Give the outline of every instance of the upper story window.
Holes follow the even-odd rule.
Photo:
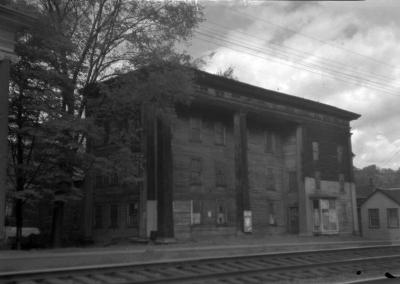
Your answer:
[[[215,164],[216,182],[216,186],[222,186],[220,187],[226,186],[226,172],[225,165],[221,162],[216,162]]]
[[[193,158],[191,159],[190,170],[191,173],[190,178],[190,183],[193,184],[201,184],[202,165],[202,161],[201,158]]]
[[[226,130],[224,125],[220,122],[216,122],[214,126],[215,138],[215,144],[220,145],[225,145],[225,140]]]
[[[289,190],[290,192],[294,192],[297,191],[297,172],[295,171],[290,171],[288,172]]]
[[[264,138],[265,152],[268,153],[273,153],[275,149],[275,138],[272,132],[270,131],[265,131],[264,134]]]
[[[372,209],[368,209],[368,216],[369,224],[369,228],[373,229],[377,229],[380,228],[380,221],[379,214],[379,210],[378,208],[374,208]]]
[[[190,121],[190,140],[194,142],[200,142],[201,140],[201,119],[199,118],[191,118]]]
[[[344,152],[343,146],[339,145],[337,147],[337,160],[339,164],[343,162],[343,150]]]
[[[312,141],[312,149],[313,159],[314,161],[318,161],[319,159],[319,143],[314,141],[313,143]]]

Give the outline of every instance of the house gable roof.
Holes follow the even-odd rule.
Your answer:
[[[377,189],[372,193],[362,202],[361,206],[368,200],[377,193],[379,192],[381,193],[396,203],[400,206],[400,188],[395,188],[391,189]]]

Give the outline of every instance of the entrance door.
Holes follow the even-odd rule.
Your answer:
[[[299,231],[299,219],[298,212],[298,208],[297,206],[295,207],[289,207],[288,222],[289,228],[289,233],[297,234]]]

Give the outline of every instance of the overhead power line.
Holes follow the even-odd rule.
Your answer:
[[[395,79],[394,77],[388,77],[374,72],[361,70],[357,68],[332,59],[320,56],[316,56],[315,54],[284,45],[285,44],[278,44],[267,42],[265,48],[271,48],[272,50],[276,50],[283,53],[287,52],[286,53],[301,57],[304,59],[317,59],[325,64],[339,68],[343,71],[343,70],[347,70],[352,72],[357,73],[362,76],[366,76],[373,77],[378,80],[385,82],[385,84],[392,84]],[[227,26],[221,25],[215,22],[211,21],[207,21],[207,24],[211,26],[206,28],[210,29],[214,29],[218,32],[222,32],[225,35],[232,32]],[[249,41],[249,37],[256,40],[265,42],[267,40],[260,37],[255,36],[241,31],[234,31],[234,35],[241,34],[246,37],[241,37],[248,42]],[[395,87],[400,87],[400,86],[396,85]]]
[[[303,62],[298,62],[294,63],[278,57],[277,54],[269,54],[262,50],[258,48],[251,47],[248,43],[242,43],[238,41],[234,41],[226,39],[222,36],[214,32],[208,32],[196,31],[197,34],[202,36],[204,40],[213,44],[217,46],[223,46],[229,49],[254,56],[266,60],[279,62],[297,69],[304,70],[320,75],[324,74],[329,77],[346,82],[366,86],[380,91],[392,95],[397,96],[392,90],[385,88],[385,86],[380,85],[373,81],[367,79],[354,76],[350,74],[343,73],[336,70],[330,70],[327,68],[323,68],[315,64],[307,64]],[[220,41],[216,44],[215,40]],[[262,54],[263,56],[259,55]]]
[[[263,18],[258,17],[254,15],[250,15],[236,9],[235,9],[230,10],[239,15],[242,15],[247,18],[252,20],[253,21],[257,20],[258,22],[262,22],[279,28],[301,36],[321,43],[325,45],[328,45],[333,47],[355,55],[358,56],[363,57],[363,58],[380,65],[388,67],[395,70],[399,70],[400,68],[397,66],[390,64],[387,63],[368,56],[343,47],[332,43],[327,41],[322,40],[312,36],[306,34],[295,30],[275,23],[271,21],[269,21]]]

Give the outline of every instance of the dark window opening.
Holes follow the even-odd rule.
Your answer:
[[[202,162],[200,158],[192,158],[191,161],[190,169],[191,169],[190,183],[193,185],[197,185],[201,184],[202,163]]]
[[[380,228],[379,211],[380,210],[375,208],[373,209],[368,209],[369,229],[376,229]]]
[[[387,222],[388,228],[399,228],[399,224],[398,209],[396,208],[387,208]]]

